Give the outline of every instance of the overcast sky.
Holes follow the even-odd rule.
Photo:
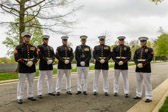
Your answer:
[[[147,36],[151,39],[153,39],[157,38],[160,34],[158,31],[160,26],[166,31],[168,31],[168,1],[166,0],[156,5],[148,0],[77,0],[76,4],[74,5],[85,5],[85,7],[79,11],[74,15],[78,22],[77,23],[74,27],[73,31],[70,35],[69,41],[73,44],[73,48],[74,50],[76,46],[80,44],[80,41],[79,36],[82,35],[87,35],[88,37],[87,44],[93,47],[97,44],[98,40],[98,38],[97,37],[105,32],[108,32],[109,36],[107,37],[110,43],[113,44],[116,40],[117,36],[123,35],[127,37],[126,41],[136,40],[139,36]],[[5,57],[6,55],[7,49],[2,43],[3,40],[5,40],[5,32],[7,32],[7,28],[1,27],[0,25],[0,38],[1,36],[0,43],[0,51],[1,49],[0,57]],[[60,39],[61,35],[58,35],[51,33],[48,34],[51,36],[50,40],[49,45],[53,46],[54,49],[62,44]],[[13,20],[13,18],[8,16],[1,16],[1,20]]]

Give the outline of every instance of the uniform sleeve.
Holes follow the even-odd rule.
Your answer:
[[[127,58],[124,62],[124,63],[128,62],[131,58],[131,51],[130,47],[127,47]]]
[[[94,47],[93,52],[93,57],[96,61],[100,62],[100,60],[97,55],[97,52],[96,47]]]
[[[64,60],[60,55],[60,48],[58,46],[56,52],[55,56],[57,59],[64,62]]]
[[[40,46],[40,58],[47,62],[48,60],[45,56],[44,47],[42,46]]]
[[[40,46],[37,46],[37,53],[39,58],[43,57],[42,56],[42,51]]]
[[[52,59],[54,62],[55,59],[55,55],[54,50],[51,46],[51,49]]]
[[[108,55],[105,59],[106,63],[109,59],[110,61],[111,55],[111,50],[109,46]]]
[[[91,57],[91,50],[89,46],[89,56],[85,59],[85,63],[86,62],[90,61]]]
[[[137,66],[138,63],[137,54],[137,50],[136,49],[134,56],[134,61]]]
[[[36,47],[33,48],[35,48],[34,55],[33,63],[36,64],[38,62],[39,58],[39,54]]]
[[[28,63],[21,58],[21,54],[20,53],[22,52],[18,52],[21,50],[20,46],[17,46],[15,49],[14,53],[14,57],[16,62],[20,62],[24,64],[26,64]]]
[[[80,62],[81,61],[79,55],[78,45],[75,50],[75,58],[77,62]]]
[[[153,50],[154,49],[150,48],[148,54],[147,53],[147,58],[145,62],[142,64],[145,66],[151,62],[153,58],[154,54]]]
[[[115,49],[117,48],[115,46],[112,51],[111,56],[115,63],[118,63],[116,59],[116,56],[117,54]]]
[[[43,47],[39,45],[37,48],[38,56],[41,60],[42,59],[47,62],[48,61],[44,56],[44,54]]]
[[[72,61],[74,57],[73,49],[71,47],[71,54],[70,61]]]

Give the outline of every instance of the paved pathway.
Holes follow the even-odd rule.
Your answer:
[[[136,81],[135,80],[135,66],[131,66],[133,67],[129,67],[129,75],[130,91],[130,95],[129,99],[124,97],[123,88],[123,81],[121,76],[120,79],[120,87],[119,96],[114,98],[112,89],[113,83],[113,81],[114,69],[110,69],[109,73],[110,91],[110,96],[104,96],[103,90],[102,88],[103,84],[102,79],[102,75],[100,76],[99,89],[99,94],[96,96],[92,95],[93,80],[94,72],[90,72],[89,74],[88,91],[89,94],[86,96],[82,94],[80,95],[75,95],[76,89],[76,81],[77,81],[76,77],[77,77],[76,73],[73,73],[72,78],[72,90],[73,94],[72,96],[65,94],[65,78],[64,76],[63,85],[63,90],[61,96],[49,96],[46,94],[43,99],[39,99],[35,102],[28,101],[26,98],[26,90],[25,88],[24,104],[20,105],[16,103],[16,93],[17,83],[15,83],[4,85],[0,85],[0,112],[125,112],[135,104],[139,101],[137,100],[133,100],[133,98],[135,94]],[[155,88],[166,79],[168,78],[168,63],[159,63],[157,64],[153,64],[152,67],[152,71],[153,69],[151,80],[152,78],[152,83],[153,89]],[[36,94],[36,89],[37,81],[35,81],[34,84],[35,96]],[[47,93],[46,81],[45,80],[44,93]],[[55,88],[56,79],[55,77],[53,81],[54,86],[54,90]]]

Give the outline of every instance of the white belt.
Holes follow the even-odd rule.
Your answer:
[[[25,61],[33,61],[34,58],[30,58],[32,59],[22,59]]]
[[[69,57],[61,57],[66,60],[71,58]]]
[[[143,62],[141,61],[146,61],[146,59],[138,59],[138,61]]]
[[[116,59],[126,59],[128,57],[116,57]]]
[[[47,60],[50,60],[52,58],[46,57]]]
[[[105,59],[107,57],[98,57],[101,59]]]

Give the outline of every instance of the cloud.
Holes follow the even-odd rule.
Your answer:
[[[93,48],[98,42],[98,36],[107,31],[110,35],[106,38],[109,38],[112,45],[117,40],[117,36],[124,35],[127,37],[127,41],[132,41],[130,40],[136,39],[140,36],[147,36],[151,38],[155,38],[159,36],[160,34],[159,32],[158,34],[159,27],[162,26],[165,31],[168,31],[168,27],[167,23],[168,17],[168,6],[167,8],[168,1],[163,1],[163,2],[156,5],[148,0],[77,0],[77,2],[71,7],[85,5],[85,7],[81,10],[76,13],[73,17],[79,20],[78,21],[78,22],[75,27],[76,27],[70,35],[69,43],[70,42],[72,42],[74,50],[76,46],[80,44],[80,41],[79,36],[82,35],[86,35],[89,37],[87,41],[87,44],[91,46]],[[52,33],[47,32],[51,37],[49,44],[54,47],[55,50],[58,46],[62,45],[61,38],[59,38],[63,35],[56,35]],[[2,28],[1,34],[6,31]],[[4,38],[0,41],[0,45],[2,45],[1,42],[6,38]],[[4,19],[8,20],[9,16],[8,16]],[[5,55],[1,53],[0,57]],[[5,49],[4,47],[3,45],[3,49]]]

